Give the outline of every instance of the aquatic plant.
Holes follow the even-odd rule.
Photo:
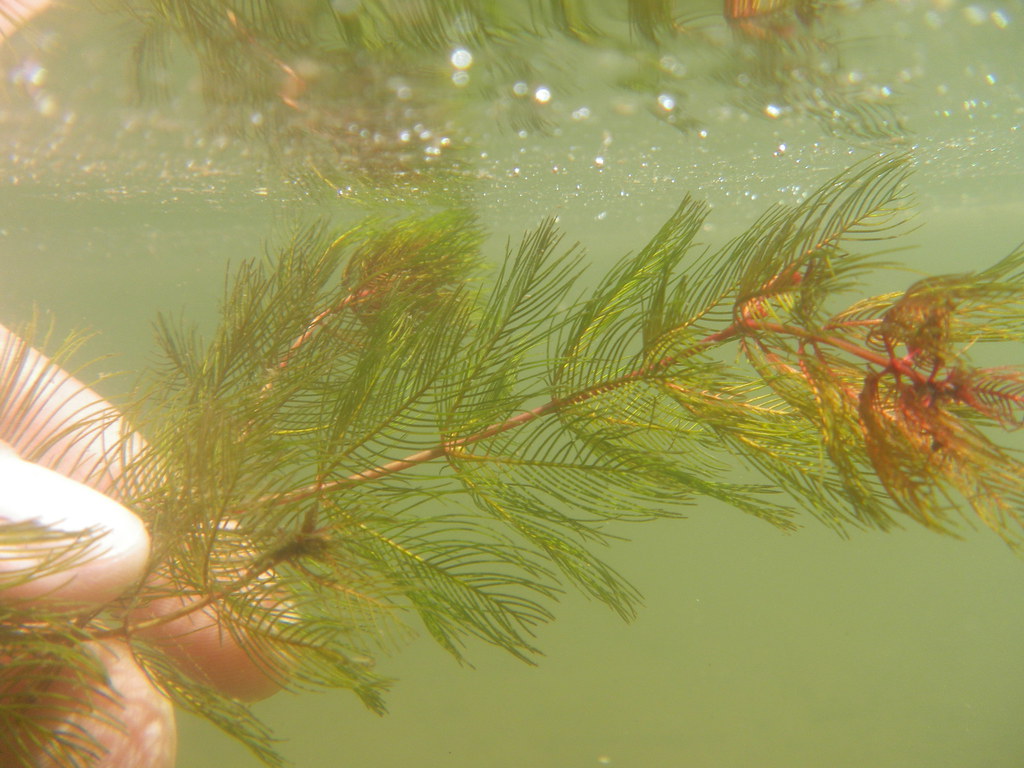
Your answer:
[[[621,259],[590,291],[577,287],[584,267],[581,249],[564,245],[552,219],[511,245],[496,275],[480,268],[481,231],[465,213],[365,222],[339,232],[322,223],[299,230],[274,256],[244,262],[230,273],[217,328],[208,336],[166,315],[158,319],[159,360],[121,409],[147,442],[128,434],[108,451],[122,468],[111,491],[146,522],[154,544],[147,578],[126,596],[88,611],[0,603],[0,657],[36,660],[34,678],[45,690],[57,665],[70,666],[82,681],[96,680],[96,660],[82,650],[87,642],[122,640],[177,705],[207,717],[271,765],[281,764],[269,732],[238,699],[221,693],[207,670],[191,667],[151,631],[213,608],[220,630],[245,649],[258,673],[286,688],[347,688],[380,713],[384,686],[371,661],[412,618],[455,658],[465,661],[475,638],[529,662],[535,655],[534,630],[553,618],[552,601],[570,585],[630,618],[640,596],[599,554],[604,544],[625,534],[621,523],[675,517],[702,498],[718,499],[787,531],[796,528],[800,508],[840,532],[850,527],[888,529],[909,520],[948,535],[977,519],[1016,548],[1022,543],[1023,468],[1015,453],[994,439],[1024,419],[1024,373],[1011,367],[979,368],[971,360],[984,345],[1020,341],[1024,247],[979,271],[925,278],[902,291],[864,298],[858,289],[910,225],[909,156],[888,154],[858,163],[797,204],[772,206],[746,231],[716,249],[698,242],[709,208],[688,196],[645,246]],[[19,723],[33,699],[12,695],[0,707],[0,731]],[[21,402],[10,390],[16,358],[0,378],[0,403]],[[50,427],[53,440],[84,428],[73,417]],[[89,746],[70,743],[68,765]],[[47,534],[18,528],[19,542]]]
[[[367,175],[373,166],[414,171],[429,161],[435,168],[467,140],[458,113],[474,109],[516,130],[548,130],[560,122],[549,103],[554,93],[562,99],[585,88],[579,74],[634,102],[634,107],[689,132],[707,128],[708,115],[698,103],[728,95],[718,108],[736,107],[758,117],[808,116],[829,133],[864,139],[899,138],[905,135],[891,83],[875,84],[866,71],[847,72],[850,54],[843,37],[859,38],[862,32],[846,28],[855,15],[846,4],[800,0],[774,2],[677,3],[672,0],[581,2],[566,0],[402,2],[377,0],[347,4],[138,0],[112,3],[136,22],[139,33],[134,55],[138,92],[145,96],[173,91],[176,59],[197,63],[205,102],[214,110],[217,126],[252,130],[255,124],[270,142],[306,159],[332,179],[342,172]],[[417,158],[416,141],[401,140],[396,125],[430,136]]]

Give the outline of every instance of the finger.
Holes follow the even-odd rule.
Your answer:
[[[51,4],[49,0],[0,0],[0,43],[31,18],[47,8]]]
[[[0,600],[85,608],[102,606],[115,599],[140,580],[146,568],[150,549],[149,535],[140,519],[110,497],[46,468],[20,459],[0,442]],[[39,527],[45,529],[46,535],[40,535]]]
[[[117,498],[119,481],[128,462],[145,447],[145,442],[125,421],[114,407],[97,393],[75,378],[4,326],[0,324],[0,436],[23,458],[51,469]]]
[[[265,699],[281,690],[282,680],[289,673],[280,660],[273,660],[256,650],[246,650],[240,643],[250,641],[244,629],[233,632],[225,623],[220,611],[213,605],[206,605],[185,613],[181,611],[198,603],[201,597],[179,593],[157,598],[131,614],[133,621],[145,621],[154,618],[176,616],[161,623],[135,633],[156,645],[175,661],[179,668],[192,678],[224,694],[245,702],[255,702]]]
[[[0,324],[0,384],[7,397],[0,397],[0,440],[6,440],[24,456],[116,498],[125,468],[147,445],[108,402]],[[27,471],[25,462],[5,463],[0,455],[0,470],[6,464],[11,475],[25,475],[23,491],[7,512],[0,506],[0,516],[15,521],[33,519],[69,532],[77,522],[109,529],[108,555],[37,580],[19,582],[3,591],[4,551],[0,545],[0,601],[4,594],[25,599],[95,599],[98,604],[115,597],[140,576],[149,552],[149,540],[139,541],[139,529],[114,508],[103,509],[94,497],[87,503],[60,496],[72,492],[73,484],[55,482],[48,493],[36,486],[46,484],[42,473]],[[243,646],[244,628],[228,628],[217,605],[211,603],[175,619],[149,626],[144,636],[165,650],[189,675],[227,695],[247,701],[262,700],[281,689],[279,666]],[[179,589],[177,595],[151,600],[132,610],[132,623],[178,613],[201,599]],[[78,516],[62,516],[61,509],[77,505]],[[137,518],[118,504],[110,502],[139,525]],[[8,494],[0,484],[0,505],[5,503]],[[10,563],[25,566],[9,551]],[[153,576],[153,584],[167,581]],[[133,536],[139,549],[131,550]]]
[[[177,735],[174,711],[170,700],[156,687],[135,660],[129,646],[124,641],[110,640],[85,644],[84,649],[101,665],[94,675],[73,666],[41,667],[39,676],[26,680],[24,676],[11,679],[0,670],[0,700],[18,697],[31,702],[31,709],[15,728],[5,732],[0,740],[0,765],[7,766],[28,764],[40,768],[54,768],[67,765],[87,765],[91,768],[174,768],[177,747]]]

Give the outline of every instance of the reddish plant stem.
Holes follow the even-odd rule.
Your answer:
[[[349,476],[339,480],[318,482],[262,501],[280,504],[298,502],[361,483],[379,479],[445,456],[453,450],[493,437],[554,413],[567,406],[583,402],[675,365],[709,347],[762,331],[793,337],[804,343],[831,346],[886,370],[896,371],[920,381],[925,379],[908,358],[897,358],[876,352],[837,336],[820,334],[797,326],[742,317],[718,332],[706,335],[684,351],[595,386],[584,389],[562,398],[553,398],[544,404],[523,412],[471,434]],[[270,557],[257,559],[240,578],[194,602],[164,616],[152,618],[131,626],[130,631],[138,631],[170,621],[216,603],[275,567],[281,558]],[[287,355],[278,365],[283,368],[292,354],[306,341],[320,324],[368,291],[350,296],[338,304],[318,314],[291,346]],[[102,632],[98,636],[123,634],[130,630],[123,627]]]
[[[874,351],[837,336],[824,335],[795,326],[749,318],[738,319],[722,330],[703,337],[682,353],[664,358],[654,363],[598,385],[581,390],[561,398],[554,398],[544,404],[489,426],[473,434],[445,442],[394,461],[336,480],[321,481],[263,501],[272,501],[280,504],[301,501],[358,484],[379,479],[430,461],[441,458],[454,449],[464,447],[519,427],[571,405],[577,404],[668,368],[709,347],[755,332],[764,331],[792,337],[819,345],[831,346],[887,370],[893,370],[917,380],[923,378],[908,359],[891,357]]]
[[[759,321],[745,321],[744,326],[751,330],[761,330],[793,337],[814,344],[831,346],[885,369],[904,375],[919,383],[926,383],[928,377],[923,376],[913,365],[909,356],[902,358],[873,351],[841,337],[823,335],[795,326],[779,323]]]
[[[285,368],[299,348],[309,340],[318,327],[331,317],[339,313],[354,303],[372,294],[372,289],[367,288],[348,295],[334,305],[322,311],[309,321],[306,328],[292,343],[277,365],[278,369]]]
[[[453,449],[472,444],[520,426],[556,411],[572,402],[572,398],[556,398],[536,408],[518,414],[502,422],[494,424],[468,436],[445,442],[434,447],[417,452],[402,459],[386,463],[372,469],[353,474],[341,480],[323,481],[276,496],[271,500],[277,503],[287,503],[305,500],[319,495],[325,492],[330,492],[362,482],[378,479],[442,457]]]
[[[299,73],[258,40],[254,34],[247,28],[232,10],[227,9],[225,13],[230,24],[236,31],[241,39],[255,50],[282,73],[284,80],[277,94],[281,101],[292,109],[303,111],[304,107],[299,100],[308,88],[308,83]]]

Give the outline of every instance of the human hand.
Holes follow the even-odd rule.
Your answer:
[[[0,0],[0,41],[15,31],[30,18],[44,10],[51,5],[51,0]]]
[[[149,560],[150,538],[140,519],[101,490],[114,487],[120,467],[107,457],[107,447],[125,430],[109,404],[0,325],[0,438],[0,533],[14,534],[0,538],[0,603],[4,606],[64,610],[77,613],[95,612],[116,599],[142,578]],[[0,744],[0,763],[23,762],[28,755],[38,766],[60,765],[66,743],[85,745],[97,753],[96,767],[170,768],[175,761],[176,733],[172,702],[151,683],[122,639],[89,642],[86,646],[102,671],[103,684],[76,678],[73,668],[54,668],[44,675],[38,659],[21,659],[14,644],[3,650],[7,669],[0,677],[0,703],[11,703],[27,693],[35,704],[22,728],[7,722]],[[19,526],[32,525],[63,536],[19,540]],[[31,456],[41,463],[24,462],[17,453]],[[68,430],[72,421],[89,426]],[[80,702],[73,707],[60,706],[68,700]]]
[[[0,500],[0,611],[5,607],[55,609],[92,617],[137,585],[140,580],[163,582],[150,558],[150,539],[141,520],[118,502],[123,468],[146,445],[109,403],[0,324]],[[0,765],[28,758],[40,766],[61,766],[62,740],[92,746],[96,756],[90,768],[171,768],[175,761],[176,733],[172,703],[137,663],[125,634],[84,643],[103,672],[101,685],[52,670],[28,690],[35,703],[28,721],[0,720]],[[250,701],[266,697],[280,688],[222,626],[215,602],[183,613],[197,599],[175,595],[171,583],[169,596],[158,598],[130,619],[147,622],[144,638],[164,651],[185,673],[227,695]],[[27,693],[23,670],[39,670],[38,660],[20,660],[0,672],[0,708]],[[34,524],[64,536],[27,541],[18,535],[20,525]],[[0,647],[0,656],[17,656],[17,646]],[[79,700],[78,707],[59,707],[59,701]],[[170,615],[165,623],[152,621]]]

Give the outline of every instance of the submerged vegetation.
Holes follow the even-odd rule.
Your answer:
[[[243,705],[206,684],[147,641],[147,628],[215,604],[226,626],[267,674],[289,687],[347,687],[380,712],[383,684],[369,661],[410,613],[448,651],[461,660],[475,637],[528,661],[536,652],[532,632],[551,617],[552,600],[569,584],[630,618],[639,596],[599,555],[603,543],[624,533],[618,522],[676,516],[702,498],[715,498],[788,531],[802,508],[838,531],[850,526],[886,529],[908,520],[953,535],[964,520],[977,519],[1015,547],[1021,544],[1024,466],[994,438],[1024,419],[1024,372],[974,366],[968,353],[985,344],[1020,340],[1024,248],[977,272],[925,278],[899,293],[863,298],[856,289],[907,226],[909,157],[888,155],[860,162],[797,205],[772,207],[743,234],[715,248],[697,241],[709,209],[689,196],[644,247],[624,258],[590,292],[577,288],[583,253],[561,241],[555,221],[546,221],[510,248],[498,275],[480,272],[481,231],[465,214],[366,222],[338,233],[321,224],[298,231],[275,257],[247,261],[234,270],[223,300],[221,322],[210,338],[165,316],[158,323],[161,357],[124,411],[147,440],[146,448],[113,449],[130,458],[116,493],[147,523],[155,543],[149,578],[129,595],[89,615],[2,607],[2,655],[66,661],[84,641],[123,637],[174,702],[213,720],[271,765],[279,763],[268,732]],[[167,615],[144,611],[169,593],[197,599]],[[0,718],[19,717],[8,705]]]
[[[86,733],[49,727],[64,716],[96,717],[87,700],[62,688],[65,677],[102,694],[105,674],[90,646],[121,642],[176,705],[210,719],[270,766],[283,763],[269,729],[220,680],[159,639],[159,630],[212,610],[217,630],[245,649],[253,676],[289,689],[349,688],[373,711],[384,712],[387,681],[373,659],[419,628],[462,663],[481,640],[530,663],[540,654],[534,637],[563,592],[574,588],[629,620],[641,596],[602,556],[631,523],[678,517],[710,498],[790,532],[809,516],[839,532],[916,524],[945,535],[985,526],[1017,550],[1024,544],[1024,465],[1004,437],[1024,423],[1024,370],[978,363],[1024,339],[1024,246],[976,271],[926,277],[897,292],[867,297],[865,287],[894,254],[913,217],[910,154],[866,152],[867,156],[795,204],[771,206],[743,233],[724,243],[705,242],[711,207],[688,195],[650,240],[598,277],[550,217],[509,245],[496,267],[464,186],[443,184],[444,213],[421,213],[406,205],[341,229],[329,218],[296,229],[269,255],[242,261],[228,273],[219,322],[210,333],[168,314],[156,319],[157,360],[117,408],[134,431],[107,448],[114,496],[145,521],[153,546],[144,579],[126,594],[94,608],[0,601],[0,733],[22,733],[24,742],[0,745],[0,759],[30,767],[40,747],[60,765],[88,766],[96,749]],[[517,130],[555,128],[548,100],[601,69],[601,87],[641,97],[649,113],[687,132],[701,128],[688,94],[717,83],[744,112],[760,117],[803,116],[835,138],[899,140],[903,130],[888,91],[842,68],[834,21],[864,5],[820,0],[729,0],[719,3],[454,0],[351,2],[176,0],[119,0],[104,5],[130,18],[140,32],[133,54],[139,95],[165,97],[195,72],[213,121],[258,133],[337,193],[353,177],[385,189],[410,170],[437,178],[459,143],[431,126],[455,124],[466,104],[484,105],[489,121]],[[0,353],[0,441],[49,395],[50,366],[26,384],[26,358]],[[82,409],[50,422],[24,458],[37,459],[71,437],[92,438],[120,416]],[[33,525],[0,527],[0,564],[21,546],[62,538]],[[67,538],[65,556],[84,557],[93,540],[86,532]],[[53,353],[55,364],[69,364],[81,339],[73,338]]]

